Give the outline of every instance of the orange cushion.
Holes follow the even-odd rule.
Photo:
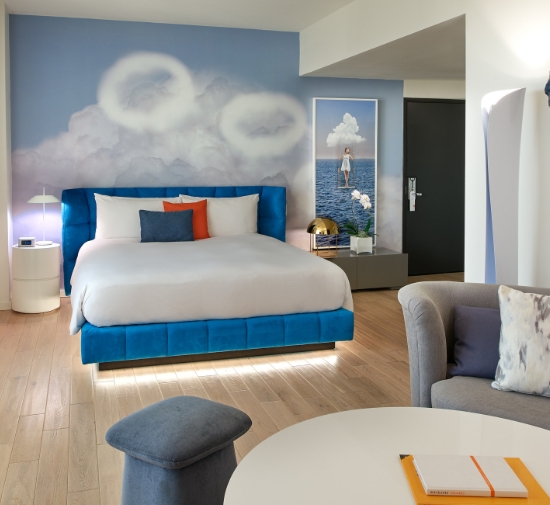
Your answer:
[[[207,199],[196,202],[188,203],[172,203],[164,201],[163,204],[165,212],[175,212],[193,209],[193,216],[192,220],[193,230],[195,240],[211,238],[208,231],[207,212]]]

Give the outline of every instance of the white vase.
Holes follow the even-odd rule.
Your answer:
[[[364,237],[350,236],[350,249],[357,254],[368,253],[372,253],[373,247],[373,237]]]

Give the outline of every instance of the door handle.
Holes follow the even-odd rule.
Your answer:
[[[411,191],[409,194],[409,208],[410,212],[414,212],[415,211],[416,203],[416,195],[417,195],[415,191]]]
[[[416,182],[417,182],[415,177],[412,177],[408,178],[408,191],[409,207],[409,211],[413,213],[416,209],[416,197],[421,196],[422,196],[422,193],[418,193],[416,190]]]

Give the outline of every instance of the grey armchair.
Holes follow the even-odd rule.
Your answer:
[[[451,282],[422,282],[406,286],[401,289],[398,296],[403,309],[408,343],[410,367],[412,406],[453,409],[496,416],[550,429],[550,398],[496,390],[491,387],[491,380],[471,377],[447,377],[447,365],[453,362],[454,336],[454,306],[459,305],[478,307],[499,308],[498,297],[498,285],[493,285]],[[517,287],[520,291],[549,295],[550,289]]]

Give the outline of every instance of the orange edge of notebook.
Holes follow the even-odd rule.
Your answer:
[[[474,456],[470,456],[471,459],[479,472],[489,488],[491,492],[491,497],[495,497],[495,490],[492,485],[491,483],[483,471],[481,467],[477,461]]]
[[[504,458],[528,490],[528,498],[475,497],[455,496],[436,496],[426,495],[424,489],[415,469],[412,455],[402,457],[401,462],[410,487],[417,505],[509,505],[550,505],[550,499],[543,489],[522,462],[520,458]]]

